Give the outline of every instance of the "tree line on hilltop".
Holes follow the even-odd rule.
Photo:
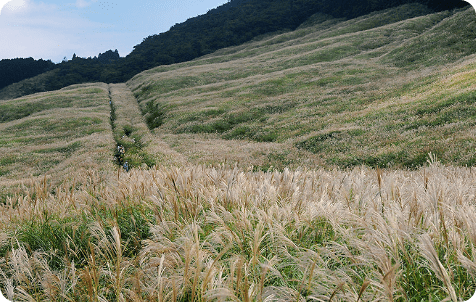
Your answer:
[[[118,52],[110,50],[93,58],[82,58],[74,55],[72,59],[55,64],[50,61],[27,59],[0,60],[0,89],[8,85],[50,70],[56,70],[51,79],[36,88],[32,87],[26,93],[32,93],[47,90],[54,90],[74,84],[89,82],[99,82],[113,83],[124,82],[140,72],[158,66],[189,61],[222,48],[241,44],[263,34],[284,30],[294,30],[315,13],[324,13],[336,18],[354,18],[371,12],[409,3],[417,2],[425,5],[434,11],[439,11],[462,7],[469,4],[460,0],[446,1],[440,0],[296,0],[230,0],[229,2],[206,13],[171,27],[169,31],[147,37],[126,57],[120,57]]]
[[[37,75],[56,68],[56,64],[49,60],[46,61],[42,59],[38,60],[34,60],[33,58],[18,58],[16,59],[5,59],[0,61],[0,89],[9,85],[20,81],[27,78],[33,77]]]

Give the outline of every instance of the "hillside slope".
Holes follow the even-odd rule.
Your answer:
[[[110,129],[109,120],[108,92],[106,84],[84,84],[86,85],[73,86],[57,91],[33,95],[23,98],[0,102],[0,195],[1,203],[5,202],[5,196],[22,191],[22,186],[41,181],[53,186],[59,184],[70,177],[74,177],[74,171],[93,169],[100,173],[109,171],[112,167],[111,162],[113,141]]]
[[[425,163],[430,151],[445,163],[472,166],[475,162],[475,103],[476,92],[474,86],[475,72],[476,35],[473,29],[476,24],[476,15],[473,9],[446,11],[398,21],[397,16],[421,9],[420,5],[407,5],[350,20],[315,18],[314,25],[283,34],[270,36],[239,46],[225,49],[191,62],[155,68],[137,75],[127,83],[137,98],[146,117],[157,116],[160,120],[151,125],[159,137],[166,140],[177,150],[185,153],[196,162],[208,163],[228,161],[238,161],[264,168],[302,165],[304,159],[313,163],[346,167],[363,164],[382,167],[390,166],[415,168]]]
[[[191,18],[184,22],[173,26],[168,31],[144,38],[142,42],[134,47],[133,51],[124,58],[120,58],[118,52],[110,50],[93,58],[81,58],[76,56],[55,66],[56,71],[31,79],[8,88],[8,92],[0,90],[0,99],[11,98],[38,92],[56,90],[74,84],[92,82],[121,83],[128,80],[139,72],[158,66],[188,61],[223,48],[241,44],[261,35],[294,30],[315,13],[319,13],[327,19],[339,18],[350,19],[376,11],[408,3],[419,3],[420,10],[401,11],[390,19],[401,20],[410,17],[408,13],[414,16],[456,8],[469,7],[467,2],[460,0],[385,0],[338,0],[231,0],[221,6],[211,10],[206,14]],[[33,74],[5,73],[5,82],[13,83]],[[8,63],[21,64],[23,60],[19,59]],[[26,70],[17,66],[13,69]]]

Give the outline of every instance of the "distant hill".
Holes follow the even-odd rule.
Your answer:
[[[19,96],[36,92],[54,90],[73,84],[98,81],[110,83],[115,83],[127,81],[139,72],[158,66],[188,61],[226,47],[238,45],[251,40],[256,37],[267,33],[290,30],[294,30],[315,13],[325,14],[330,18],[343,18],[350,19],[376,11],[408,3],[416,2],[426,6],[429,11],[421,11],[422,14],[467,6],[467,2],[461,1],[399,0],[381,1],[375,0],[325,0],[321,1],[313,0],[232,0],[227,3],[202,15],[173,26],[167,32],[147,37],[125,58],[114,57],[114,60],[99,60],[101,55],[97,58],[85,58],[75,57],[71,60],[63,62],[57,65],[58,71],[36,80],[23,83],[15,96]],[[0,98],[12,98],[12,88],[8,93],[0,90]],[[17,75],[9,77],[18,81],[33,75]],[[114,53],[108,50],[107,54]]]
[[[16,59],[5,59],[0,61],[0,89],[1,89],[11,84],[18,82],[27,78],[30,78],[53,69],[56,68],[56,64],[55,64],[50,60],[46,61],[41,59],[39,60],[35,60],[32,58],[18,58]]]

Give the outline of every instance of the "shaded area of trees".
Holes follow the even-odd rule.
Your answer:
[[[115,82],[121,79],[118,67],[121,59],[118,50],[109,50],[94,57],[84,58],[79,57],[74,54],[71,60],[64,59],[63,62],[56,64],[49,60],[35,60],[32,58],[5,59],[0,61],[0,89],[4,88],[9,85],[28,79],[52,70],[56,72],[47,74],[39,79],[25,84],[28,88],[22,87],[24,94],[29,94],[37,92],[56,90],[74,84],[89,82]]]
[[[375,11],[397,6],[402,4],[418,2],[427,6],[434,11],[438,11],[462,7],[469,4],[461,0],[446,1],[440,0],[329,0],[232,0],[217,8],[211,10],[206,14],[189,19],[183,23],[174,25],[167,32],[147,37],[125,58],[119,58],[119,52],[110,50],[93,58],[81,58],[74,55],[72,60],[66,60],[56,66],[60,70],[46,83],[42,83],[42,89],[37,91],[54,90],[73,84],[99,81],[109,83],[116,83],[126,81],[138,73],[156,66],[184,62],[215,51],[222,48],[241,44],[250,40],[259,35],[282,30],[292,30],[296,28],[314,14],[319,12],[338,18],[353,18]],[[12,71],[12,74],[7,77],[11,83],[20,79],[30,77],[19,71]],[[33,87],[30,92],[36,92]]]
[[[56,65],[50,60],[45,61],[44,59],[36,60],[30,57],[31,58],[26,58],[6,59],[0,61],[0,89],[1,89],[9,85],[20,81],[24,79],[30,78],[50,70],[56,68]]]
[[[109,50],[104,53],[101,53],[96,57],[83,58],[73,55],[72,60],[64,61],[59,64],[59,70],[55,80],[56,85],[60,85],[63,87],[74,84],[88,82],[103,82],[110,83],[121,82],[122,78],[120,72],[120,66],[124,58],[121,58],[117,50],[113,51]]]

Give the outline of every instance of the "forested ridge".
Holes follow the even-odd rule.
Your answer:
[[[74,84],[88,82],[96,82],[117,83],[126,81],[142,71],[158,66],[188,61],[222,48],[241,44],[263,34],[284,30],[294,30],[315,13],[327,14],[331,18],[354,18],[371,12],[409,3],[417,2],[425,5],[432,11],[439,11],[462,7],[469,4],[460,0],[447,1],[439,0],[392,0],[388,1],[376,0],[232,0],[227,3],[210,11],[206,14],[189,19],[182,23],[172,26],[169,31],[144,38],[142,43],[135,46],[133,51],[127,57],[119,57],[118,53],[110,50],[93,58],[80,58],[75,55],[70,59],[55,65],[50,61],[28,59],[0,60],[0,89],[8,85],[53,69],[57,70],[38,81],[30,82],[15,91],[16,95],[3,96],[0,90],[0,98],[16,97],[42,91],[54,90]]]
[[[42,59],[38,60],[34,60],[33,58],[18,58],[16,59],[5,59],[0,61],[0,89],[9,85],[15,83],[24,79],[32,77],[50,70],[55,68],[57,66],[50,60],[46,61]]]

